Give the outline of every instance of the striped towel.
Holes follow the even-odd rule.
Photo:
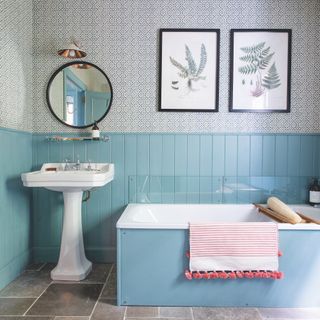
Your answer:
[[[247,222],[243,223],[216,223],[202,224],[190,223],[190,271],[221,271],[270,270],[274,271],[278,270],[278,227],[276,223],[270,222]]]

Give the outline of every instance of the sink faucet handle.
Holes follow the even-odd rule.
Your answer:
[[[90,171],[92,170],[91,161],[92,160],[88,159],[88,163],[87,170]]]
[[[78,153],[76,157],[77,158],[75,166],[74,166],[76,170],[80,170],[81,166],[80,161],[80,157]]]
[[[67,158],[64,160],[65,164],[64,168],[65,172],[66,170],[70,170],[71,166],[70,168],[70,159]]]

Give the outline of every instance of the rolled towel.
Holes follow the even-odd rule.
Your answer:
[[[293,224],[300,223],[302,222],[302,218],[283,202],[279,199],[275,197],[269,197],[267,201],[267,206],[271,209],[277,214],[277,218],[282,221],[285,222]]]

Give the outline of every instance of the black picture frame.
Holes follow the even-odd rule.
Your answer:
[[[283,113],[289,113],[291,109],[291,65],[292,43],[292,29],[230,29],[230,71],[229,94],[229,112],[245,112],[270,113],[274,112]],[[250,75],[250,53],[248,49],[246,53],[244,49],[253,48],[262,44],[260,52],[264,51],[264,57],[272,56],[268,62],[263,70],[264,75],[263,79],[260,74],[260,92],[258,81],[253,82],[250,79],[250,86],[255,86],[254,90],[250,90],[252,96],[251,107],[244,107],[243,105],[249,106],[249,104],[244,103],[239,88],[239,77],[236,81],[235,68],[235,55],[241,51],[242,57],[242,65],[237,70],[244,72],[248,71],[248,75]],[[260,94],[262,90],[269,90],[267,98],[268,108],[261,107],[264,102],[256,100],[261,96],[255,96]],[[276,69],[276,58],[286,60],[287,68],[282,67],[282,79]],[[272,48],[270,41],[275,44],[279,43],[281,34],[283,35],[282,52],[277,55],[273,52],[277,47]],[[252,41],[243,43],[243,47],[239,45],[245,36],[247,32],[248,38]],[[285,101],[285,103],[271,104],[271,93],[273,94],[273,101]],[[284,92],[280,92],[280,87],[285,79],[285,88],[281,88]],[[276,94],[270,91],[273,89],[278,89]],[[273,38],[265,36],[273,34]],[[244,73],[243,76],[243,81],[246,82]],[[257,65],[262,61],[255,61]],[[261,38],[257,37],[261,32]],[[256,103],[257,108],[253,107]],[[286,54],[286,57],[280,56]],[[266,40],[270,40],[268,44]],[[246,71],[245,67],[249,67]],[[269,108],[269,101],[271,105]],[[242,90],[246,92],[247,90]]]
[[[159,71],[159,111],[166,112],[219,112],[219,87],[220,29],[169,29],[161,28],[160,31]],[[197,58],[198,73],[203,61],[203,56],[206,55],[206,65],[203,70],[206,74],[201,75],[197,73],[198,80],[192,80],[188,73],[188,79],[179,77],[178,73],[182,73],[186,76],[186,69],[181,69],[187,62],[190,67],[190,61],[193,57],[192,50],[195,50],[200,53],[200,62]],[[168,52],[172,52],[179,49],[180,58],[175,61],[179,63],[174,66]],[[204,93],[198,101],[203,100],[198,107],[196,100],[199,93],[195,90],[202,90]],[[199,87],[196,89],[188,88],[192,82],[196,82],[199,80]],[[171,81],[170,85],[168,79],[171,77],[165,72],[170,72],[177,75]],[[175,86],[176,91],[180,90],[182,96],[175,95],[174,91],[169,91]],[[200,82],[205,81],[215,82],[202,87],[201,88]],[[183,95],[186,91],[185,95],[193,93],[192,101]],[[187,49],[191,54],[191,59],[187,60]],[[203,105],[206,99],[211,100],[209,105]],[[177,82],[181,83],[178,88],[173,83]],[[213,49],[207,52],[207,47]],[[170,67],[170,71],[163,69]],[[210,37],[212,37],[213,43],[210,42]],[[167,81],[164,87],[165,78]],[[170,47],[170,43],[175,45]],[[183,84],[186,80],[188,84]],[[169,101],[172,96],[172,102]],[[189,40],[188,44],[185,40]],[[210,64],[213,68],[209,68]]]

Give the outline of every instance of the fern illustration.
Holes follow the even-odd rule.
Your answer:
[[[257,59],[256,55],[252,54],[248,54],[239,58],[240,60],[248,63],[254,63],[252,62],[257,61]]]
[[[185,66],[176,60],[172,57],[169,57],[170,60],[173,66],[175,66],[178,70],[178,76],[183,79],[187,79],[187,84],[190,90],[192,89],[192,82],[195,81],[204,80],[207,78],[206,77],[202,75],[207,63],[207,55],[206,48],[204,44],[201,44],[200,57],[199,67],[197,67],[197,65],[195,61],[191,51],[188,45],[185,45],[185,59],[189,65]]]
[[[280,77],[277,71],[275,63],[274,62],[268,71],[268,73],[263,77],[262,82],[262,86],[270,90],[274,89],[280,86],[281,84]]]
[[[257,53],[264,47],[265,43],[266,42],[261,42],[263,43],[260,43],[256,45],[248,47],[244,47],[240,48],[243,52],[250,54],[252,53],[256,54]]]
[[[185,44],[186,56],[186,60],[188,64],[189,71],[191,75],[196,75],[197,71],[197,67],[191,52],[188,46],[186,45]]]
[[[271,47],[265,47],[266,42],[261,42],[250,46],[242,47],[239,49],[245,53],[238,59],[246,64],[239,67],[238,70],[242,75],[247,76],[254,75],[255,81],[255,87],[249,90],[252,96],[257,97],[263,95],[266,89],[270,90],[280,86],[280,79],[275,66],[275,63],[270,67],[267,74],[262,78],[262,72],[269,67],[275,52],[271,52]],[[242,84],[244,84],[244,80],[243,78]],[[252,78],[250,83],[252,84]]]
[[[252,63],[241,67],[238,68],[240,69],[238,69],[240,73],[245,75],[252,74],[256,73],[258,69],[258,65],[253,63]]]
[[[240,48],[242,51],[246,53],[246,55],[239,57],[240,60],[246,62],[247,64],[243,66],[239,67],[239,69],[238,69],[240,73],[246,75],[250,74],[254,74],[260,69],[265,70],[263,69],[267,68],[270,61],[275,52],[269,54],[270,50],[270,47],[264,48],[266,42],[262,42],[255,45],[248,47],[244,47]]]
[[[200,63],[199,66],[197,73],[197,76],[199,76],[203,71],[206,65],[207,61],[207,56],[206,49],[203,43],[202,45],[201,43]]]
[[[188,75],[188,69],[174,59],[175,58],[169,57],[172,64],[180,70],[179,75],[181,76],[179,77],[186,78]]]
[[[268,66],[271,59],[274,54],[275,53],[272,53],[267,56],[260,59],[258,67],[263,70]]]

